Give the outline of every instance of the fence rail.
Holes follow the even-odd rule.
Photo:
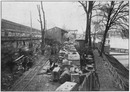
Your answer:
[[[125,53],[129,53],[129,50],[128,49],[118,48],[110,48],[111,53],[112,52]]]

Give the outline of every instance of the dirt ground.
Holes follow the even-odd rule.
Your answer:
[[[52,77],[50,73],[49,74],[45,73],[41,73],[41,71],[42,71],[44,67],[48,65],[49,65],[49,63],[45,63],[45,66],[44,66],[40,69],[41,70],[37,72],[34,78],[30,81],[28,86],[23,90],[22,90],[26,84],[26,83],[21,82],[21,84],[17,86],[18,87],[12,90],[13,91],[55,91],[57,87],[59,87],[61,84],[57,82],[53,82],[51,81]],[[38,67],[42,66],[42,64],[37,64],[35,65],[27,71],[22,74],[21,72],[21,75],[17,76],[17,79],[8,80],[6,83],[6,87],[4,88],[5,87],[1,87],[5,89],[1,89],[4,91],[11,91],[11,85],[14,85],[18,83],[16,82],[20,82],[18,81],[24,78],[24,76],[25,76],[29,74],[29,72],[30,72],[35,69],[35,67],[39,66]],[[40,61],[45,62],[44,58],[45,58],[44,56],[40,56],[38,60],[36,61],[37,63],[40,62]],[[8,74],[4,72],[3,75],[9,76],[11,75],[6,75]],[[29,80],[27,78],[23,80],[27,80],[27,84]]]
[[[22,76],[23,72],[21,71],[17,73],[13,74],[9,72],[11,71],[8,69],[3,70],[5,71],[1,71],[1,91],[9,91],[11,87],[17,79],[21,76]]]
[[[23,90],[25,91],[55,91],[57,87],[59,87],[61,84],[57,82],[53,82],[51,81],[52,77],[50,73],[49,74],[45,73],[41,73],[41,72],[44,68],[45,66],[43,66],[43,67],[37,74],[27,87],[27,88]],[[49,63],[47,63],[46,66],[49,65]]]

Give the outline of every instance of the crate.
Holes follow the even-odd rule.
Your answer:
[[[77,73],[72,73],[71,76],[71,82],[74,82],[79,84],[80,82],[80,75]]]
[[[80,60],[71,60],[72,62],[72,64],[79,66],[80,66]]]
[[[60,67],[55,67],[52,72],[52,79],[55,80],[59,80],[60,76]]]
[[[66,60],[68,59],[63,59],[62,64],[65,65],[72,65],[72,61]]]
[[[78,84],[74,82],[66,82],[64,83],[57,88],[56,91],[78,91]]]

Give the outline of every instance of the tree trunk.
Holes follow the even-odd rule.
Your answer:
[[[102,54],[104,51],[104,47],[106,39],[107,33],[109,29],[108,25],[105,30],[105,32],[103,36],[103,41],[101,51],[100,56],[102,56]]]
[[[46,24],[45,17],[45,13],[43,7],[42,0],[41,3],[41,7],[43,15],[43,21],[44,27],[43,25],[44,28],[42,30],[42,40],[43,48],[42,53],[44,56],[45,46],[45,28],[46,30],[45,26]]]
[[[89,35],[88,33],[89,43],[89,47],[91,47],[91,23],[92,11],[93,3],[92,5],[93,1],[89,1],[88,16],[88,20],[87,18],[88,24],[88,31]]]
[[[95,38],[95,34],[94,32],[93,42],[93,46],[95,49],[95,42],[96,36]]]
[[[88,22],[89,17],[87,13],[87,17],[86,15],[87,19],[86,23],[86,27],[85,40],[85,44],[89,43],[88,42],[88,24],[89,20]]]
[[[89,47],[91,47],[91,36],[90,27],[90,23],[88,26],[88,33],[89,43]]]
[[[41,18],[40,5],[37,5],[37,8],[39,13],[39,19],[41,20],[39,21],[41,26],[41,34],[42,34],[42,38],[41,38],[42,39],[42,42],[41,42],[41,51],[43,56],[44,55],[44,51],[45,51],[45,37],[44,34],[45,34],[45,12],[44,13],[43,5],[41,0],[41,9],[43,14],[43,24],[42,24],[42,18]],[[43,25],[44,24],[44,26]],[[44,28],[43,28],[44,27]]]
[[[86,27],[85,40],[85,44],[89,43],[90,48],[91,46],[91,17],[93,5],[94,4],[93,1],[89,1],[89,4],[88,2],[87,4],[88,1],[85,1],[85,3],[79,1],[79,2],[83,7],[83,8],[85,11],[87,20],[86,21]]]
[[[91,15],[90,13],[89,24],[89,29],[88,27],[89,35],[89,47],[91,47]]]
[[[112,23],[110,19],[110,17],[112,13],[113,8],[111,8],[110,9],[108,15],[108,17],[106,27],[105,32],[103,36],[103,41],[101,51],[100,56],[102,56],[102,54],[104,51],[104,47],[106,39],[107,33],[110,27],[111,27],[111,23]],[[111,7],[113,6],[114,2],[112,0],[111,3]]]
[[[45,46],[44,35],[44,30],[42,30],[42,42],[41,47],[42,51],[42,55],[44,55],[44,50],[45,52],[44,48]]]

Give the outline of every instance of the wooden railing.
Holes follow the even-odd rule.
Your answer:
[[[98,76],[97,76],[95,71],[87,73],[84,79],[84,80],[79,88],[79,91],[97,91],[101,88],[100,87],[98,79]]]
[[[85,77],[83,82],[79,88],[79,91],[88,91],[89,89],[89,77],[91,74],[91,72],[90,72],[88,73],[87,73]]]

